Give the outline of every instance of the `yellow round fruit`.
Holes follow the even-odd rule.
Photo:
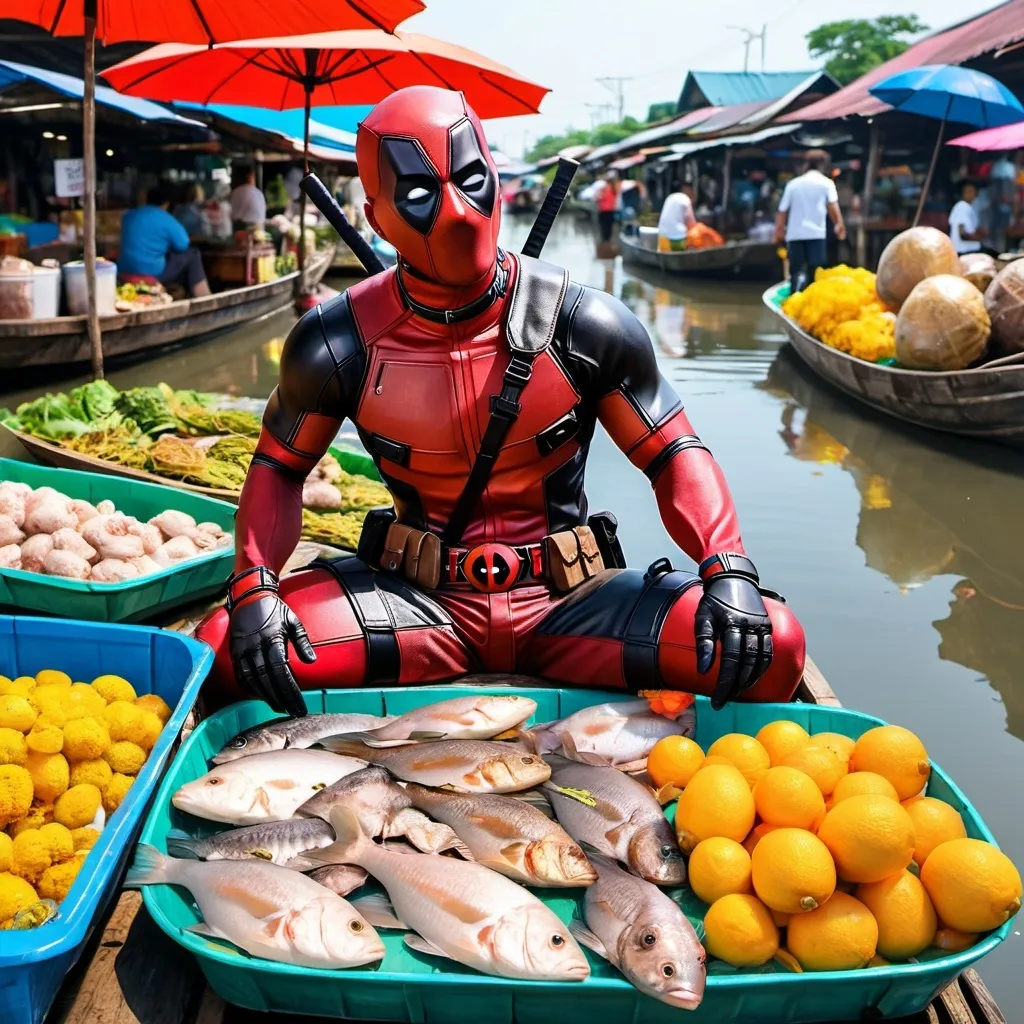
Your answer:
[[[899,801],[907,809],[920,800],[925,797],[925,792],[922,788],[922,791],[904,800]]]
[[[832,751],[840,760],[848,765],[855,745],[855,740],[842,734],[833,732],[826,732],[812,735],[810,745],[823,746]]]
[[[733,765],[712,765],[698,771],[679,797],[676,810],[675,825],[680,845],[684,853],[689,854],[702,840],[717,836],[723,836],[741,843],[754,824],[755,812],[753,795],[744,776]]]
[[[757,733],[755,738],[768,752],[772,768],[781,765],[785,758],[810,743],[810,737],[806,730],[797,723],[782,719],[767,724]]]
[[[822,841],[808,831],[795,828],[779,828],[762,837],[752,855],[752,880],[756,894],[770,909],[787,914],[798,914],[811,911],[825,903],[834,894],[836,883],[836,870],[832,857]]]
[[[858,970],[868,965],[875,955],[878,938],[878,926],[871,912],[858,899],[837,891],[827,903],[813,911],[791,917],[787,930],[787,947],[805,971]]]
[[[764,823],[755,826],[748,835],[742,844],[752,858],[754,850],[762,838],[769,833],[781,827]]]
[[[835,753],[826,747],[816,746],[811,744],[789,755],[783,762],[783,766],[797,769],[810,776],[817,785],[823,796],[829,796],[847,770],[846,765]]]
[[[745,849],[735,840],[723,837],[713,837],[702,841],[693,849],[687,868],[688,880],[692,890],[704,902],[711,904],[727,894],[751,893],[751,858]]]
[[[959,838],[942,843],[932,850],[921,869],[921,880],[943,925],[964,932],[984,932],[997,928],[1021,909],[1022,877],[1007,856],[991,844],[971,838]]]
[[[903,961],[916,956],[933,943],[937,927],[937,917],[931,901],[920,880],[907,870],[878,881],[859,885],[854,894],[872,913],[878,925],[877,952],[889,960]]]
[[[898,726],[889,725],[874,728],[864,733],[857,741],[851,758],[850,771],[871,771],[883,776],[894,786],[901,800],[905,800],[919,793],[927,783],[930,773],[930,763],[926,749],[917,736],[908,730]]]
[[[959,952],[967,949],[976,944],[980,936],[976,933],[968,933],[949,928],[943,926],[938,929],[935,935],[933,943],[935,947],[948,952]]]
[[[735,765],[728,759],[720,755],[706,756],[699,766],[698,770],[715,765],[722,766],[735,767]]]
[[[111,742],[126,741],[139,745],[146,734],[146,728],[143,710],[132,702],[121,700],[111,701],[102,713],[102,718],[108,729]]]
[[[904,869],[912,859],[915,841],[913,824],[907,811],[888,797],[876,795],[861,795],[847,798],[834,806],[827,814],[818,831],[818,836],[828,848],[835,862],[838,875],[845,880],[858,883],[875,882]]]
[[[153,711],[160,719],[165,726],[171,716],[172,712],[171,708],[161,697],[156,694],[145,694],[136,698],[135,704],[144,710]]]
[[[30,731],[37,717],[37,712],[27,698],[13,694],[0,697],[0,727],[9,728],[25,734]]]
[[[37,673],[35,677],[36,684],[40,686],[53,685],[68,687],[72,686],[72,679],[68,674],[62,671],[53,669],[44,669]]]
[[[767,907],[751,894],[731,894],[722,897],[710,907],[704,919],[704,944],[709,954],[736,967],[748,967],[759,966],[772,959],[778,950],[779,942],[778,930]]]
[[[658,788],[669,785],[684,789],[699,768],[705,756],[701,747],[690,738],[679,735],[665,736],[655,744],[648,757],[647,773]]]
[[[755,809],[762,821],[769,824],[800,829],[811,829],[820,816],[824,814],[825,804],[820,790],[810,777],[797,769],[780,766],[769,769],[754,788]]]
[[[951,806],[943,801],[930,797],[921,797],[906,808],[915,829],[915,838],[914,861],[919,865],[923,865],[931,852],[940,844],[954,839],[967,838],[966,828],[960,814]]]
[[[91,684],[93,688],[108,704],[118,700],[133,701],[137,699],[137,694],[129,682],[122,677],[111,674],[105,674],[94,679]]]
[[[852,796],[863,795],[876,795],[885,796],[898,802],[897,792],[890,782],[881,776],[872,772],[860,771],[847,774],[839,780],[831,796],[831,806]]]
[[[754,737],[739,733],[732,733],[721,737],[708,748],[708,756],[722,756],[732,763],[743,774],[752,789],[770,768],[770,759],[767,751]]]

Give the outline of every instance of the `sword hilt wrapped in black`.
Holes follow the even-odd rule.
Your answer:
[[[365,270],[371,275],[382,272],[385,267],[367,242],[349,222],[340,206],[316,174],[310,173],[303,178],[300,184],[302,191],[336,231],[341,239],[351,250]]]
[[[539,257],[547,237],[567,194],[579,165],[577,161],[564,157],[559,157],[557,170],[526,242],[521,250],[523,254],[534,258]]]

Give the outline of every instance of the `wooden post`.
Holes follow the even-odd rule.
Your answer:
[[[313,49],[305,49],[306,66],[304,116],[304,174],[309,174],[309,144],[311,109],[311,103],[317,59],[317,51]],[[295,293],[297,297],[305,294],[305,270],[307,259],[306,247],[305,218],[307,203],[305,191],[300,190],[299,216],[300,224],[300,235],[298,251],[298,275]]]
[[[722,235],[725,236],[727,232],[727,213],[730,184],[731,170],[731,157],[732,151],[731,147],[726,147],[723,171],[722,198],[722,210],[721,223]]]
[[[863,267],[867,265],[867,230],[866,226],[873,197],[874,183],[877,176],[882,148],[881,130],[876,118],[870,125],[868,158],[865,170],[865,178],[862,193],[860,222],[857,229],[856,250],[857,265]]]
[[[912,226],[916,227],[920,220],[929,191],[945,131],[946,122],[944,118],[940,123],[934,149],[919,199]]]
[[[84,23],[85,38],[83,112],[83,140],[84,266],[87,295],[87,326],[89,335],[93,376],[98,379],[104,377],[102,337],[97,308],[96,279],[96,168],[95,145],[95,88],[96,0],[86,0]]]

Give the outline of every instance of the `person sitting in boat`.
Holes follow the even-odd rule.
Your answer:
[[[233,226],[235,231],[242,231],[256,228],[262,230],[266,222],[267,210],[265,195],[255,184],[255,167],[249,167],[244,170],[242,180],[232,192],[230,198]]]
[[[777,244],[786,243],[790,265],[792,292],[797,292],[814,280],[816,269],[825,265],[827,257],[827,220],[831,219],[835,229],[835,237],[842,242],[846,234],[835,181],[824,173],[829,164],[829,155],[823,150],[809,150],[805,157],[805,172],[786,183],[777,214],[775,239]]]
[[[987,230],[980,224],[977,210],[973,204],[978,194],[977,186],[972,181],[967,181],[962,186],[960,199],[954,205],[949,216],[949,234],[956,251],[960,255],[983,251],[983,241],[987,236]]]
[[[168,187],[159,184],[149,190],[146,204],[124,213],[121,225],[121,246],[118,261],[119,273],[126,276],[153,277],[166,286],[184,285],[192,297],[210,295],[210,290],[200,252],[191,246],[189,235],[184,226],[168,212],[171,196]]]
[[[211,234],[210,222],[205,207],[205,194],[202,186],[197,183],[192,183],[186,187],[181,202],[175,207],[174,216],[184,227],[190,238],[209,238]]]
[[[241,494],[236,523],[236,571],[229,581],[227,606],[206,619],[197,632],[217,653],[211,681],[229,699],[241,690],[293,715],[305,714],[301,689],[426,684],[480,671],[525,673],[570,686],[634,691],[665,688],[711,694],[716,709],[731,700],[789,700],[804,666],[804,636],[796,617],[777,595],[761,589],[758,572],[745,551],[725,474],[691,425],[678,396],[659,370],[649,335],[629,309],[612,295],[570,281],[566,270],[498,247],[501,205],[497,174],[480,121],[459,92],[430,87],[402,88],[377,105],[359,126],[355,151],[370,224],[401,254],[397,266],[373,275],[301,317],[283,347],[278,385],[268,401],[260,439]],[[356,557],[323,562],[278,578],[301,533],[303,481],[332,443],[345,418],[352,420],[393,496],[395,506],[368,514]],[[625,569],[610,513],[589,514],[583,483],[589,449],[598,422],[651,484],[668,534],[698,565],[693,573],[660,558],[645,571]]]
[[[666,197],[659,217],[658,228],[658,252],[681,251],[686,247],[687,232],[697,223],[693,208],[693,188],[689,185],[683,185],[679,191],[671,193]]]

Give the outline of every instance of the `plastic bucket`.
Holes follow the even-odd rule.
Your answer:
[[[73,261],[63,265],[63,277],[68,309],[71,315],[84,315],[88,312],[85,270],[83,261]],[[115,263],[105,260],[96,260],[96,292],[97,312],[101,315],[109,315],[115,313],[117,281],[117,267]]]
[[[59,315],[61,274],[60,267],[37,266],[32,275],[33,279],[34,305],[33,318],[37,319],[48,318],[54,318]]]

